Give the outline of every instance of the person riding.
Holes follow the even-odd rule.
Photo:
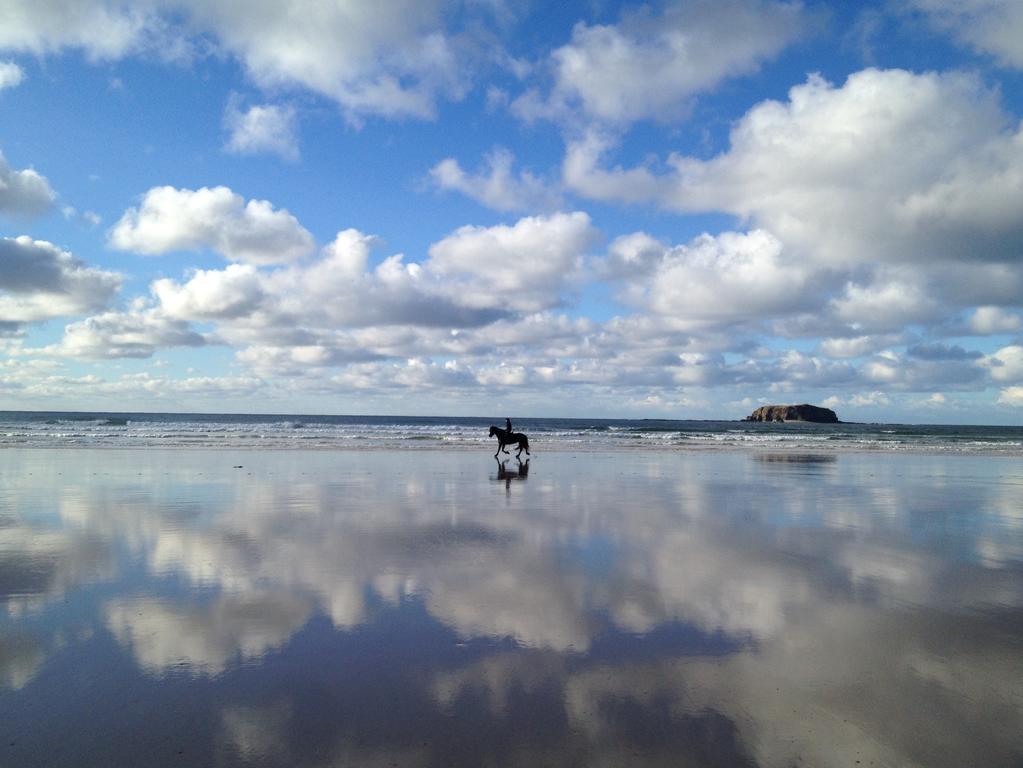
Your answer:
[[[511,419],[506,417],[506,430],[509,434],[513,432]]]

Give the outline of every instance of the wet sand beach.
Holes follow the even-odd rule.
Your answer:
[[[0,766],[218,765],[374,766],[379,765],[1019,766],[1023,756],[1023,463],[1018,456],[742,451],[541,451],[527,464],[496,462],[487,451],[116,450],[4,449],[0,466]]]

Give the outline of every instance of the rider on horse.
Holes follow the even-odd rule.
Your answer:
[[[513,432],[510,418],[506,418],[506,429],[503,430],[493,425],[490,428],[489,436],[498,438],[498,449],[495,455],[495,459],[501,452],[508,453],[505,445],[515,445],[519,447],[516,456],[518,459],[523,449],[529,454],[529,446],[528,437],[523,434]]]

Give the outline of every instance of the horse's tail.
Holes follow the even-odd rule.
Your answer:
[[[522,438],[521,442],[522,446],[528,454],[530,453],[529,448],[529,444],[528,437],[524,434],[522,434]]]

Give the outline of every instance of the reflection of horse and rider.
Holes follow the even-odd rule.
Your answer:
[[[517,469],[509,470],[506,465],[509,459],[496,459],[497,463],[497,475],[490,478],[499,481],[504,481],[506,489],[510,491],[510,487],[513,480],[518,481],[523,481],[527,480],[530,466],[530,459],[526,458],[525,463],[517,459]]]
[[[518,451],[515,456],[517,460],[521,454],[522,450],[526,451],[527,455],[530,455],[528,438],[525,434],[514,432],[510,418],[506,418],[506,428],[502,429],[496,426],[491,426],[489,432],[489,436],[498,438],[498,449],[494,455],[496,459],[501,452],[510,453],[506,448],[507,445],[514,445],[518,446]]]

